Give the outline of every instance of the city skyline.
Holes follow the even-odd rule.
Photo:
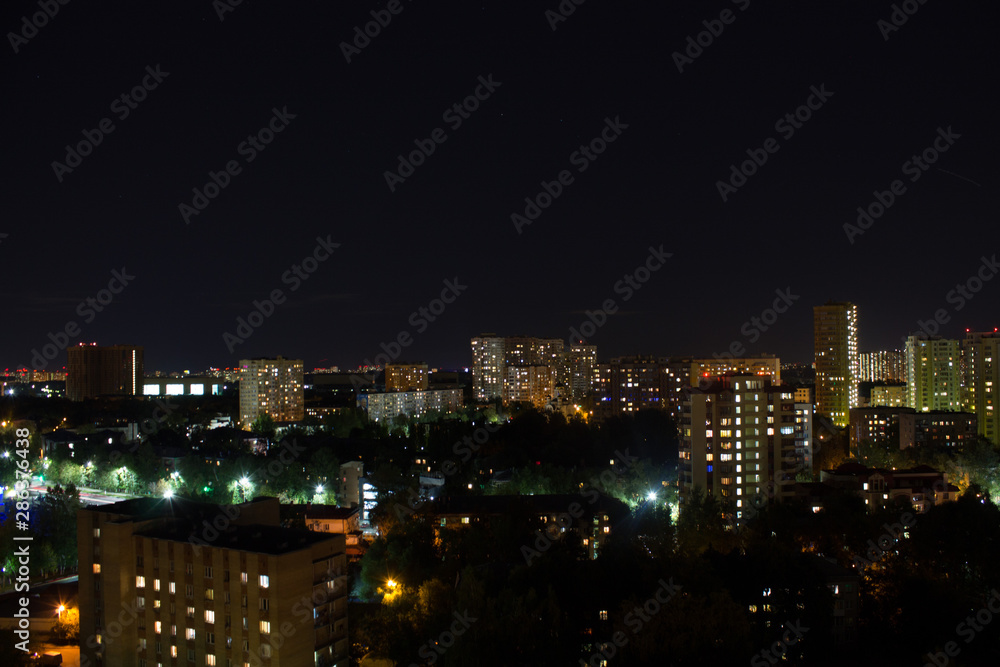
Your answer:
[[[961,1],[894,18],[891,3],[820,7],[742,1],[701,8],[589,3],[563,15],[551,7],[513,7],[492,2],[409,5],[384,19],[385,3],[159,8],[112,2],[91,9],[66,4],[40,27],[31,23],[37,2],[13,4],[3,15],[9,51],[2,68],[19,101],[1,111],[8,133],[8,214],[0,228],[0,259],[7,271],[0,368],[31,367],[32,353],[63,333],[69,341],[143,345],[152,369],[232,367],[241,359],[281,354],[317,366],[356,367],[402,336],[412,341],[400,356],[447,368],[468,366],[467,338],[487,330],[564,339],[591,323],[602,357],[643,354],[709,357],[734,345],[804,363],[812,359],[810,308],[833,298],[858,304],[860,350],[898,349],[907,335],[932,322],[947,338],[995,326],[994,247],[967,239],[994,218],[996,102],[982,84],[982,63],[990,62],[987,8]],[[752,323],[776,305],[787,310],[765,328]],[[913,257],[927,257],[911,280],[905,268]]]

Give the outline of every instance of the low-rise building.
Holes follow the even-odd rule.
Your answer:
[[[855,494],[863,498],[870,511],[884,507],[897,508],[901,506],[911,507],[918,513],[925,513],[933,506],[956,500],[959,494],[959,488],[948,482],[947,474],[927,466],[918,466],[914,468],[893,470],[877,468],[868,468],[859,463],[851,462],[842,465],[835,470],[822,470],[820,481]]]
[[[424,512],[431,517],[439,536],[442,530],[456,529],[505,517],[525,516],[537,520],[550,539],[560,539],[568,533],[576,537],[591,559],[597,558],[602,543],[610,537],[614,527],[629,516],[628,506],[618,500],[593,491],[583,494],[461,496],[432,502]]]
[[[366,413],[371,420],[378,421],[395,418],[401,415],[410,418],[423,418],[433,413],[444,414],[457,412],[463,407],[463,393],[461,388],[420,391],[404,391],[380,393],[362,393],[357,396],[357,406]]]

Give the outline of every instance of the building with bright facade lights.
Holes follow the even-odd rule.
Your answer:
[[[908,406],[918,411],[948,410],[955,411],[962,409],[961,372],[961,341],[936,337],[927,338],[921,335],[907,337],[906,343],[906,356],[908,384]]]
[[[859,354],[859,382],[906,382],[906,356],[904,350],[884,350],[864,352]]]
[[[682,504],[697,489],[729,503],[735,522],[740,521],[752,498],[761,493],[779,500],[792,496],[796,473],[812,471],[813,407],[811,403],[796,403],[793,389],[771,384],[770,377],[754,375],[731,375],[718,378],[710,387],[689,388],[683,405],[679,451],[679,485]]]
[[[81,344],[67,348],[68,356],[66,386],[67,398],[72,401],[79,401],[106,396],[137,396],[143,393],[143,362],[144,348],[140,346],[118,345],[103,347],[92,344]]]
[[[963,384],[963,403],[965,411],[974,412],[978,419],[979,434],[995,444],[1000,444],[1000,384],[1000,333],[995,329],[991,332],[967,332],[962,344],[963,361],[962,366],[964,379]]]
[[[207,376],[185,376],[181,377],[160,377],[144,378],[142,395],[153,397],[186,396],[212,396],[221,394],[228,384],[223,378]]]
[[[850,409],[858,406],[858,383],[859,369],[858,346],[858,318],[856,305],[848,302],[829,302],[821,306],[814,306],[814,352],[816,400],[816,413],[829,417],[838,427],[848,426]]]
[[[106,505],[85,507],[77,513],[81,650],[81,664],[112,667],[139,667],[157,665],[298,665],[314,667],[348,666],[347,574],[345,536],[281,528],[279,502],[271,497],[227,507],[178,499],[139,498]]]
[[[261,415],[268,415],[276,422],[296,422],[304,419],[303,361],[286,359],[280,356],[275,359],[263,358],[244,360],[240,361],[240,427],[245,430],[249,430],[254,421]]]

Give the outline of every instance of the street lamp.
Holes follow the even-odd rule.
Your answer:
[[[317,485],[316,489],[316,493],[318,494],[322,494],[323,492],[323,486],[321,485]]]
[[[241,498],[242,502],[246,502],[246,496],[247,492],[251,485],[248,477],[244,476],[239,480],[239,484],[241,492]]]

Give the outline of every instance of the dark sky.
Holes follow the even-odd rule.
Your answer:
[[[80,325],[80,340],[145,345],[147,369],[178,370],[233,365],[245,357],[283,354],[316,365],[355,367],[405,331],[413,340],[398,356],[448,368],[470,364],[469,337],[484,331],[565,338],[609,297],[619,309],[592,338],[602,358],[635,353],[711,355],[741,341],[749,353],[773,352],[790,361],[812,361],[812,307],[831,298],[858,303],[862,350],[892,347],[941,307],[947,313],[943,334],[996,326],[1000,281],[988,282],[966,304],[947,294],[997,251],[998,110],[996,17],[982,1],[929,0],[885,40],[877,21],[891,19],[892,3],[746,0],[689,3],[587,0],[553,30],[545,14],[560,2],[401,1],[402,11],[348,63],[340,46],[388,2],[243,2],[220,19],[212,2],[77,2],[67,4],[15,52],[8,34],[3,45],[3,209],[0,263],[4,269],[0,367],[24,366],[67,322]],[[843,227],[897,178],[907,187],[880,219],[850,243]],[[187,225],[178,208],[232,159],[242,171]],[[771,137],[780,148],[724,203],[716,184]],[[276,288],[287,298],[245,341],[229,349],[222,336]],[[384,174],[439,127],[448,138],[391,192]],[[565,169],[574,179],[531,225],[517,230],[511,218]],[[725,10],[732,22],[680,73],[672,55]],[[115,128],[59,182],[53,165],[107,117]],[[671,256],[628,301],[614,286],[660,246]],[[902,165],[934,144],[940,126],[961,136],[913,183]],[[281,276],[315,250],[319,236],[341,245],[296,289]],[[270,122],[275,108],[295,116],[250,163],[238,146]],[[476,91],[480,75],[500,84],[456,130],[442,113]],[[456,278],[466,289],[427,326],[410,317]],[[808,101],[813,85],[832,93],[791,136],[774,123]],[[771,305],[779,288],[799,297],[764,333],[741,327]],[[76,308],[99,293],[123,266],[135,278],[98,314]],[[628,126],[592,161],[571,154],[601,134],[608,117]],[[167,74],[134,110],[114,102],[158,67]],[[39,11],[37,2],[4,2],[2,31],[22,31],[22,17]]]

